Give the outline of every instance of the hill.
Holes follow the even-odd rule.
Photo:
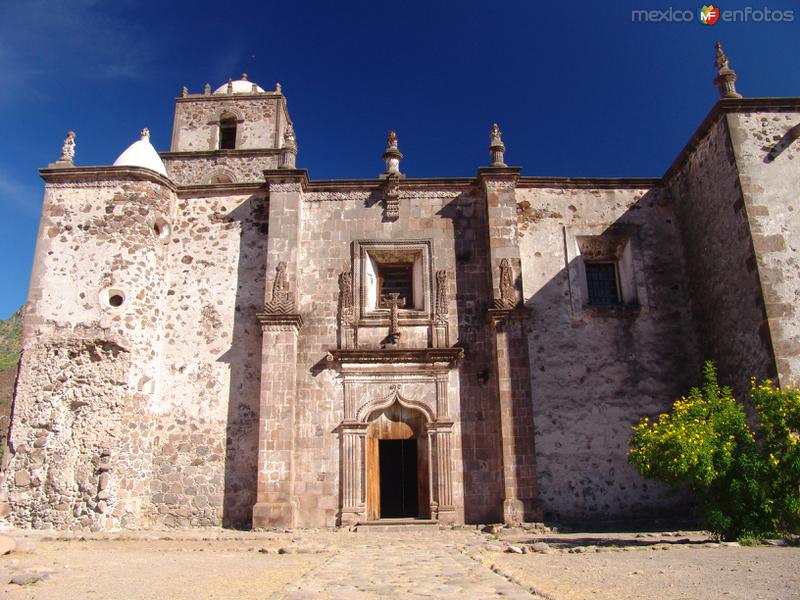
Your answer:
[[[22,318],[22,307],[8,319],[0,321],[0,447],[4,444],[9,422],[12,395],[16,374],[17,363],[19,358]]]

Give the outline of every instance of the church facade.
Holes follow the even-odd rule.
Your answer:
[[[268,92],[246,78],[177,98],[171,150],[157,155],[146,133],[111,166],[74,166],[74,134],[68,137],[61,159],[43,170],[44,202],[23,332],[23,346],[2,485],[3,514],[14,526],[100,529],[168,526],[320,527],[391,518],[418,518],[454,523],[627,519],[679,511],[626,463],[631,424],[663,411],[694,382],[703,358],[717,359],[721,379],[744,394],[752,376],[795,382],[800,372],[800,319],[796,314],[800,236],[800,98],[743,98],[734,90],[735,75],[718,47],[719,100],[663,177],[614,179],[529,177],[507,163],[500,128],[489,130],[489,163],[470,178],[417,179],[403,173],[399,137],[390,132],[384,151],[385,171],[373,180],[313,180],[297,163],[298,144],[280,85]]]

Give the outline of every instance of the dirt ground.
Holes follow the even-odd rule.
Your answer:
[[[345,597],[331,594],[304,594],[287,590],[317,589],[327,564],[335,559],[339,590],[343,582],[358,581],[359,598],[398,597],[386,591],[386,581],[370,592],[371,581],[365,575],[364,556],[373,556],[365,547],[392,548],[393,552],[374,552],[375,561],[386,560],[391,553],[405,558],[417,556],[422,561],[434,550],[448,549],[459,561],[443,561],[442,570],[453,580],[472,563],[485,571],[487,577],[503,576],[525,597],[565,600],[590,599],[716,599],[781,600],[800,599],[800,547],[737,547],[713,543],[700,533],[602,534],[542,534],[504,529],[491,535],[471,529],[441,531],[428,529],[424,531],[371,533],[328,530],[281,532],[233,532],[222,530],[183,532],[145,532],[90,535],[19,531],[4,532],[17,540],[17,550],[0,558],[0,596],[11,599],[139,599],[143,600],[254,599]],[[26,578],[34,578],[45,575],[40,581],[24,584]],[[433,593],[418,593],[414,597],[438,597]],[[10,583],[12,577],[23,584]]]

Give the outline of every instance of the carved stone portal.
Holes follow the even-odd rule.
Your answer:
[[[356,403],[356,386],[363,385],[347,376],[344,381],[345,419],[341,425],[341,470],[342,476],[341,525],[353,524],[364,519],[376,519],[389,517],[387,503],[381,496],[388,472],[393,466],[389,452],[392,446],[400,444],[414,455],[405,458],[414,473],[406,484],[413,499],[408,506],[403,506],[404,516],[452,521],[455,511],[452,487],[452,420],[447,418],[447,372],[442,372],[429,382],[435,386],[434,402],[405,397],[402,383],[387,383],[379,378],[365,385],[374,392],[366,394],[366,401],[361,404]]]

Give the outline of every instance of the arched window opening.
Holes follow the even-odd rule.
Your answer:
[[[236,143],[236,136],[237,124],[235,116],[223,115],[220,120],[220,138],[219,149],[235,149]]]

